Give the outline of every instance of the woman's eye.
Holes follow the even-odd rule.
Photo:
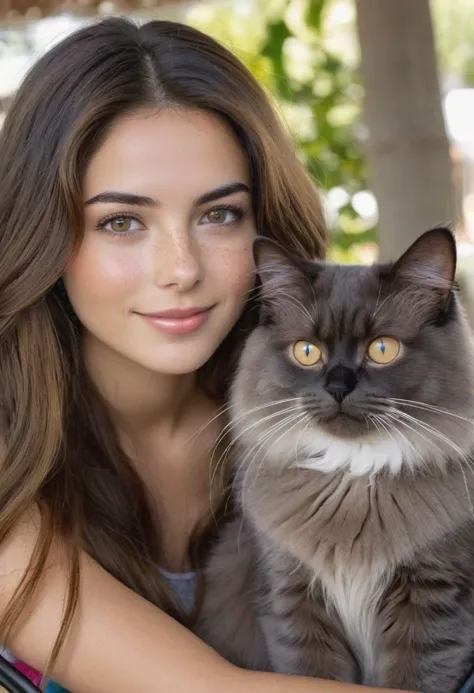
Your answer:
[[[122,215],[119,215],[99,222],[98,227],[99,228],[106,232],[119,235],[136,232],[141,230],[144,228],[141,221],[134,217]]]
[[[241,210],[232,208],[216,208],[211,210],[202,217],[201,222],[205,224],[225,225],[230,224],[242,218],[243,214]]]

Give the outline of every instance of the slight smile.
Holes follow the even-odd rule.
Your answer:
[[[208,307],[198,307],[187,309],[172,309],[156,313],[138,313],[148,324],[164,333],[171,334],[188,334],[194,332],[205,323],[208,318],[210,313],[215,306]]]

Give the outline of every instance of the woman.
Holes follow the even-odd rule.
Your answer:
[[[229,665],[186,630],[195,600],[195,574],[225,501],[222,468],[212,469],[212,449],[224,426],[219,415],[239,346],[252,315],[243,305],[253,285],[252,241],[256,233],[270,233],[293,251],[307,257],[323,255],[325,236],[319,200],[262,92],[241,64],[214,41],[186,26],[156,21],[138,28],[124,20],[114,19],[81,30],[48,52],[27,76],[5,120],[0,145],[0,422],[3,449],[0,488],[0,594],[1,638],[17,657],[76,693],[117,693],[143,690],[185,692],[356,691],[357,687],[241,671]]]

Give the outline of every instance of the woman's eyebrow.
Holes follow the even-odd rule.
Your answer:
[[[158,202],[149,197],[116,191],[105,191],[94,196],[85,202],[85,205],[91,205],[97,203],[111,203],[127,205],[144,206],[150,207],[158,205]]]
[[[159,202],[150,197],[117,191],[104,191],[87,200],[84,204],[87,206],[98,203],[110,203],[137,206],[154,207],[158,206]],[[250,189],[248,185],[242,182],[232,182],[200,195],[194,202],[195,206],[199,206],[208,203],[237,192],[245,192],[250,193]]]
[[[237,192],[245,192],[250,193],[250,189],[248,185],[242,182],[234,182],[219,187],[200,196],[195,201],[195,205],[198,206],[208,203]]]

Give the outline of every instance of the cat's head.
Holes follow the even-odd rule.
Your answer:
[[[258,454],[262,450],[270,463],[296,458],[301,465],[326,470],[346,466],[358,475],[386,467],[396,471],[405,463],[412,467],[433,459],[459,456],[474,440],[474,353],[471,335],[454,289],[456,247],[451,231],[439,227],[422,235],[396,263],[367,266],[342,266],[297,260],[272,241],[259,237],[254,246],[255,262],[261,285],[261,322],[247,340],[233,388],[232,399],[235,433]]]

